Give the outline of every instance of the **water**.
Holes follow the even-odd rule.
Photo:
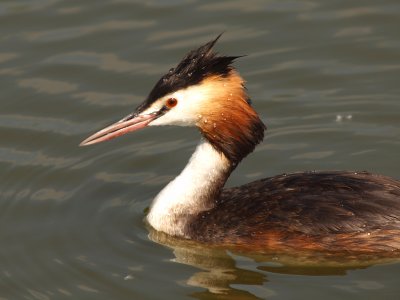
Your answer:
[[[317,263],[305,266],[300,259],[286,259],[280,256],[260,257],[175,243],[149,232],[143,221],[144,212],[157,192],[184,166],[200,137],[195,130],[184,128],[152,128],[93,147],[79,148],[78,143],[91,133],[131,112],[145,97],[155,82],[189,50],[225,32],[217,46],[218,51],[231,55],[249,54],[235,63],[246,80],[254,105],[268,126],[266,140],[232,175],[228,185],[241,184],[255,179],[291,171],[336,169],[367,170],[399,178],[400,128],[400,47],[399,36],[400,4],[396,1],[189,1],[97,1],[23,0],[0,2],[0,242],[0,299],[311,299],[397,299],[400,292],[398,281],[400,265],[396,263],[321,266]]]

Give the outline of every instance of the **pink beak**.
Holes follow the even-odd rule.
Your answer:
[[[153,113],[151,114],[135,116],[130,115],[115,123],[101,130],[90,136],[86,139],[80,143],[80,146],[85,146],[101,142],[106,141],[125,134],[131,132],[136,131],[145,127],[152,121],[160,115],[157,113]]]

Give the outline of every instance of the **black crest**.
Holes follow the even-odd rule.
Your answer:
[[[168,73],[161,77],[161,78],[155,85],[146,100],[136,109],[136,113],[139,113],[145,109],[155,101],[165,95],[183,88],[200,83],[203,79],[208,77],[211,75],[220,75],[225,76],[234,68],[231,64],[233,60],[241,56],[221,56],[211,50],[222,34],[220,34],[213,40],[195,50],[190,51],[175,68],[170,69]]]

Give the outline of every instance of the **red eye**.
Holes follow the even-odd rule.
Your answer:
[[[176,106],[178,101],[177,100],[176,98],[170,98],[166,101],[166,105],[168,108],[172,108]]]

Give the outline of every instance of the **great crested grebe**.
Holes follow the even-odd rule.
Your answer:
[[[280,251],[291,250],[377,253],[382,252],[397,253],[400,248],[400,181],[388,177],[362,172],[333,171],[329,172],[301,172],[262,179],[237,187],[223,189],[226,180],[241,160],[254,150],[255,146],[263,140],[265,126],[251,105],[243,80],[231,63],[239,56],[221,56],[211,50],[214,45],[219,37],[188,53],[176,67],[169,70],[156,84],[145,101],[126,117],[94,134],[82,142],[82,146],[98,143],[149,126],[172,125],[198,127],[203,137],[185,169],[159,193],[153,201],[146,221],[156,230],[178,237],[213,244],[239,247],[259,251],[266,249]]]

